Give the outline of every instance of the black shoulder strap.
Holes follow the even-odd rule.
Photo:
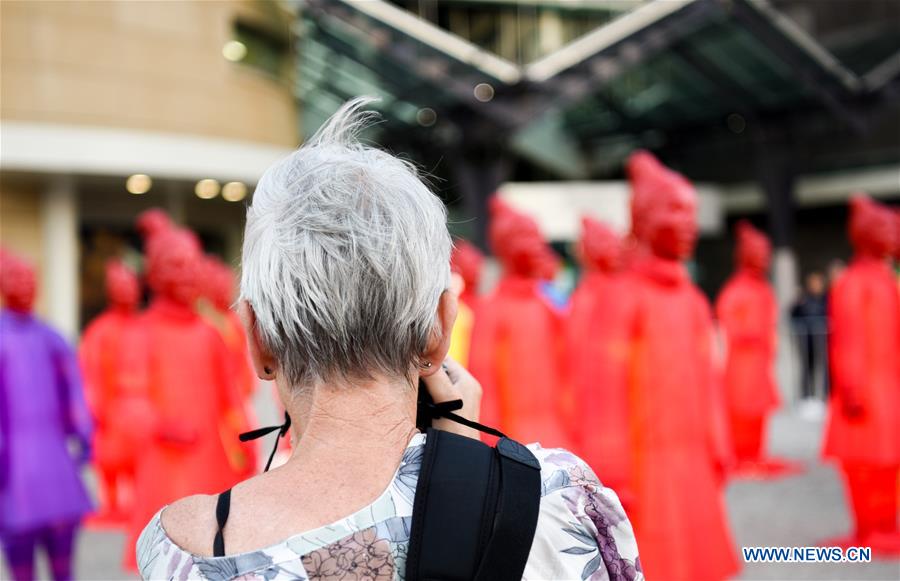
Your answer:
[[[541,494],[540,463],[524,445],[508,438],[502,438],[494,449],[500,465],[500,493],[491,535],[475,579],[479,581],[506,579],[521,579],[527,562],[538,520]]]
[[[214,539],[213,548],[213,557],[219,557],[225,556],[224,540],[223,531],[228,519],[230,508],[230,504],[231,488],[218,495],[216,509],[217,532]]]
[[[477,440],[438,430],[429,429],[415,496],[405,576],[409,581],[454,580],[483,580],[500,581],[521,579],[530,550],[538,517],[540,498],[540,471],[538,462],[527,448],[507,438],[502,438],[495,449]]]

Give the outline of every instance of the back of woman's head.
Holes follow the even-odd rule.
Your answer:
[[[261,177],[248,210],[242,261],[241,298],[247,300],[255,313],[258,337],[280,364],[280,371],[292,385],[310,385],[326,381],[367,378],[376,373],[407,376],[436,328],[436,313],[441,293],[449,287],[451,241],[446,225],[446,209],[441,201],[422,182],[412,164],[359,142],[358,135],[375,116],[359,110],[371,100],[361,97],[344,105],[305,145],[268,169]]]

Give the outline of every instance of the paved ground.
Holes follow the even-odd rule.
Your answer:
[[[801,419],[796,413],[782,413],[770,425],[772,448],[776,454],[808,463],[809,469],[802,475],[769,482],[739,481],[729,487],[727,500],[737,546],[798,546],[815,545],[817,541],[843,534],[850,530],[850,519],[844,502],[843,489],[837,472],[830,466],[821,464],[817,459],[821,422]],[[827,579],[864,580],[900,580],[900,561],[882,561],[865,564],[747,564],[739,578],[749,580]],[[77,578],[85,580],[118,579],[133,578],[119,568],[124,541],[123,536],[117,532],[85,531],[80,535],[77,558]],[[0,567],[0,580],[8,577]]]
[[[821,421],[803,420],[795,413],[782,413],[775,417],[770,426],[771,448],[775,454],[807,463],[807,471],[800,475],[769,482],[737,481],[728,488],[727,499],[736,546],[813,546],[822,540],[846,534],[852,529],[851,516],[845,503],[843,485],[839,474],[833,466],[819,462],[817,457],[821,431]],[[900,560],[876,560],[870,563],[822,564],[746,564],[739,579],[792,580],[900,580]]]

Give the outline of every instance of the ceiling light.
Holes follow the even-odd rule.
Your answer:
[[[248,191],[247,187],[244,183],[237,181],[225,183],[222,189],[222,196],[226,201],[233,202],[237,202],[243,200],[246,196]]]
[[[148,192],[152,186],[152,180],[147,174],[135,174],[126,179],[126,189],[129,193],[139,195]]]
[[[246,45],[239,41],[235,40],[231,40],[224,45],[222,49],[223,57],[227,60],[233,62],[238,62],[244,59],[247,53],[247,49]]]
[[[214,198],[219,194],[220,188],[219,182],[213,179],[203,179],[198,181],[195,187],[195,194],[202,199],[210,199]]]

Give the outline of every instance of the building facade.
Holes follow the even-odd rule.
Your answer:
[[[177,221],[197,230],[208,249],[234,261],[237,256],[247,193],[266,166],[298,145],[299,119],[292,86],[291,15],[280,3],[231,0],[212,2],[40,2],[11,0],[0,4],[2,91],[0,98],[0,244],[32,260],[40,270],[39,312],[73,339],[87,319],[103,307],[103,262],[113,256],[137,257],[138,241],[133,228],[134,216],[153,205],[167,209]]]

